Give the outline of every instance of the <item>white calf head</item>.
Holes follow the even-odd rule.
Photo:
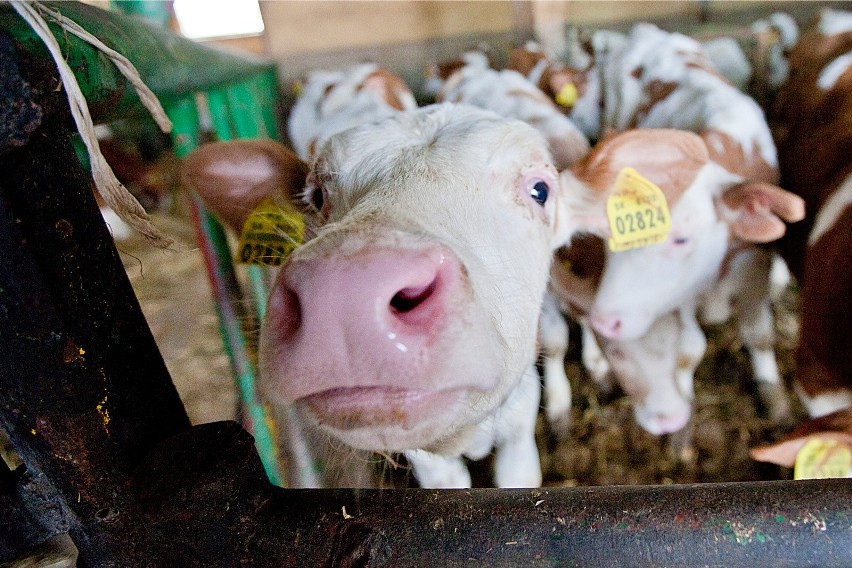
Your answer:
[[[681,334],[681,326],[676,313],[669,313],[656,320],[645,335],[638,339],[622,340],[607,339],[599,336],[599,343],[621,387],[631,399],[637,423],[650,433],[656,435],[674,432],[684,427],[691,416],[693,394],[688,385],[677,384],[678,344]]]
[[[781,220],[800,220],[805,210],[801,199],[770,184],[745,182],[709,160],[707,148],[700,137],[689,132],[660,129],[639,129],[618,134],[596,147],[582,163],[563,174],[563,184],[569,187],[585,186],[589,196],[584,209],[588,214],[585,225],[605,236],[609,235],[605,214],[605,204],[615,177],[624,166],[632,167],[662,190],[671,213],[671,230],[663,242],[621,252],[608,252],[606,265],[589,320],[598,333],[615,340],[641,337],[657,318],[692,300],[716,280],[728,247],[736,239],[752,242],[768,242],[782,236],[786,227]]]
[[[304,200],[315,209],[317,236],[292,253],[275,281],[261,333],[260,362],[262,391],[273,404],[295,405],[310,422],[352,446],[372,450],[435,448],[451,443],[454,434],[490,414],[505,398],[534,359],[537,318],[553,250],[567,239],[565,212],[560,210],[561,190],[545,141],[530,126],[469,107],[446,104],[392,116],[332,137],[309,172]],[[194,165],[199,171],[215,169],[215,165]]]

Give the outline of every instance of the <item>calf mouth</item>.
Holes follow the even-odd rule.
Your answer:
[[[383,428],[387,427],[408,431],[417,430],[427,423],[433,424],[440,418],[451,416],[465,397],[465,389],[455,389],[436,391],[375,386],[333,388],[298,399],[295,403],[309,411],[319,425],[342,431],[348,431],[364,428]]]

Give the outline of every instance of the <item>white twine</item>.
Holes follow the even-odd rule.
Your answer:
[[[127,223],[160,248],[168,248],[173,242],[164,236],[152,223],[144,209],[135,198],[116,177],[100,150],[95,131],[95,127],[84,96],[72,70],[65,60],[60,47],[40,12],[44,13],[64,29],[86,41],[106,54],[123,74],[134,86],[142,101],[152,114],[160,127],[166,132],[170,132],[172,126],[157,98],[144,83],[132,63],[125,57],[107,46],[72,21],[37,2],[12,0],[11,5],[32,28],[45,44],[54,60],[67,93],[71,112],[80,135],[88,151],[95,186],[106,203]]]

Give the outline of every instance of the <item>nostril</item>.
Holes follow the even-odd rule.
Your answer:
[[[302,307],[297,293],[287,286],[283,286],[279,291],[271,296],[268,311],[269,314],[276,319],[275,326],[276,332],[281,341],[286,341],[292,338],[300,328],[302,320]]]
[[[403,288],[392,297],[390,301],[390,305],[393,312],[397,314],[404,314],[413,311],[433,294],[437,285],[437,277],[428,284],[423,286],[415,286]]]

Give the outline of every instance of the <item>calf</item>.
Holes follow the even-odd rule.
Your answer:
[[[783,220],[796,220],[802,216],[802,200],[775,186],[746,181],[712,161],[705,141],[693,133],[671,130],[640,129],[619,133],[600,142],[587,157],[560,176],[567,191],[587,196],[582,206],[575,211],[587,226],[607,237],[611,234],[604,211],[618,173],[628,165],[660,188],[670,209],[671,230],[662,242],[607,255],[604,275],[594,269],[578,276],[573,264],[569,271],[559,262],[552,269],[552,288],[563,302],[589,314],[589,320],[604,344],[604,350],[627,392],[644,391],[642,397],[635,397],[637,421],[651,433],[665,433],[681,428],[689,417],[688,404],[692,396],[692,375],[707,345],[696,319],[697,304],[715,286],[725,312],[736,295],[741,336],[751,352],[755,376],[764,391],[775,392],[769,399],[771,413],[781,417],[789,411],[780,381],[772,349],[772,323],[768,294],[771,254],[747,244],[776,239],[784,232]],[[675,336],[676,357],[669,352],[658,357],[649,353],[645,361],[641,345],[670,344]],[[602,312],[600,306],[623,306],[620,311]],[[678,400],[663,393],[664,389],[681,394]],[[671,402],[671,410],[665,413],[666,400]],[[590,356],[584,352],[585,363],[590,364]],[[648,387],[665,382],[671,386]],[[660,395],[655,399],[646,395],[651,392]],[[656,368],[652,374],[639,372]]]
[[[278,274],[270,294],[268,312],[260,332],[260,389],[271,405],[292,408],[310,427],[348,447],[373,451],[406,453],[422,486],[471,486],[462,456],[480,458],[496,445],[496,485],[501,486],[536,486],[542,481],[534,434],[540,388],[535,370],[537,321],[553,251],[571,238],[570,204],[562,189],[545,140],[531,126],[465,105],[443,104],[389,116],[338,134],[322,146],[304,182],[305,164],[272,142],[244,141],[203,147],[187,160],[186,181],[235,228],[242,226],[248,209],[271,194],[280,201],[288,199],[281,192],[306,186],[299,194],[317,236],[294,250]]]
[[[373,63],[364,63],[337,70],[319,70],[311,72],[300,89],[299,96],[289,116],[288,129],[290,140],[297,154],[304,160],[312,159],[325,141],[333,135],[348,128],[401,111],[417,108],[417,104],[408,86],[397,76]]]
[[[440,86],[437,96],[438,100],[468,104],[494,111],[502,116],[523,120],[541,132],[549,143],[557,168],[561,170],[571,165],[588,152],[589,144],[584,135],[550,98],[531,82],[517,72],[510,70],[497,71],[489,67],[485,54],[466,53],[457,65],[449,62],[435,68],[439,72]],[[435,83],[434,76],[430,82]]]
[[[736,254],[748,243],[775,240],[785,232],[782,220],[795,220],[801,216],[801,203],[773,185],[778,179],[775,147],[762,112],[755,102],[735,89],[712,67],[698,42],[679,34],[669,34],[649,24],[638,24],[627,37],[609,33],[584,45],[589,61],[574,69],[581,75],[577,83],[592,86],[581,91],[570,115],[582,124],[598,125],[596,135],[638,127],[676,128],[696,132],[702,139],[701,159],[686,168],[673,163],[670,175],[682,192],[665,194],[672,211],[672,230],[664,244],[606,254],[606,267],[589,312],[589,321],[601,337],[622,342],[639,339],[651,329],[658,318],[677,310],[680,314],[682,355],[678,383],[688,392],[692,371],[704,353],[705,341],[695,319],[695,309],[702,296],[708,293]],[[772,322],[768,299],[749,293],[747,301],[740,304],[741,329],[752,354],[755,374],[766,391],[777,391],[768,401],[773,415],[782,419],[789,413],[772,350]],[[767,290],[770,271],[767,262],[759,262],[760,271],[749,271],[749,285],[738,289]],[[714,172],[686,192],[700,163],[713,162]],[[638,161],[648,149],[634,145]],[[731,206],[739,212],[753,210],[754,215],[731,214]],[[724,302],[716,301],[711,306],[726,312]],[[582,50],[574,46],[572,60],[583,61],[575,55]],[[757,250],[748,254],[770,258]],[[615,174],[610,171],[607,183],[612,183]],[[620,352],[632,351],[621,345]],[[583,356],[588,364],[594,357]]]
[[[852,406],[852,285],[850,251],[852,243],[852,149],[852,14],[826,10],[813,29],[807,31],[789,54],[790,78],[778,94],[773,115],[776,122],[782,175],[785,185],[802,197],[807,205],[807,214],[803,223],[791,229],[781,244],[781,251],[801,287],[801,328],[797,357],[796,388],[810,416],[817,417]]]

